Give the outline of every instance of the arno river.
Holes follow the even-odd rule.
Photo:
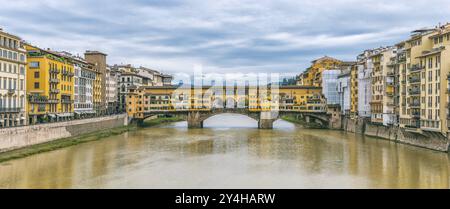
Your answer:
[[[185,122],[181,122],[143,129],[104,139],[12,161],[0,163],[0,188],[450,188],[450,158],[447,154],[339,131],[305,129],[284,121],[276,121],[274,130],[258,130],[256,122],[244,116],[234,115],[219,115],[205,121],[205,128],[188,130]]]

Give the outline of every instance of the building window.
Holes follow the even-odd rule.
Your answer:
[[[40,76],[39,72],[34,72],[34,76],[35,78],[39,78]]]
[[[30,68],[39,68],[40,64],[39,62],[30,62],[29,64]]]
[[[39,82],[35,82],[34,84],[34,88],[37,89],[39,89]]]

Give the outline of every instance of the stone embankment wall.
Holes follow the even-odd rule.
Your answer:
[[[448,137],[440,133],[425,131],[421,133],[410,132],[402,128],[394,126],[385,126],[377,124],[373,124],[366,119],[359,119],[343,118],[343,128],[345,131],[362,134],[369,136],[376,137],[393,141],[400,143],[421,147],[430,149],[434,150],[447,152],[449,151],[450,141]]]
[[[63,138],[71,137],[94,132],[128,125],[128,118],[126,114],[118,115],[96,118],[53,123],[27,126],[10,128],[0,129],[0,152],[3,152],[28,146],[47,142]]]

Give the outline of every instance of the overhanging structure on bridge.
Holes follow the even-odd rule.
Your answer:
[[[169,115],[176,115],[187,120],[189,128],[203,128],[203,121],[212,116],[224,113],[233,113],[246,115],[258,121],[259,128],[266,129],[272,129],[274,121],[285,115],[289,115],[303,118],[307,121],[316,122],[329,127],[330,113],[327,113],[327,108],[320,87],[294,86],[283,86],[275,88],[261,88],[245,86],[205,87],[198,88],[193,86],[163,86],[161,87],[148,87],[130,88],[127,98],[127,112],[130,118],[141,121],[151,116],[164,114]]]

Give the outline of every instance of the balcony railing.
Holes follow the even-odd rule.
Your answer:
[[[22,108],[0,108],[0,113],[16,113],[20,112]]]
[[[420,83],[421,80],[420,77],[410,77],[409,79],[409,83]]]
[[[410,72],[422,71],[420,70],[424,69],[424,67],[419,65],[412,65],[410,69]]]
[[[411,107],[414,107],[419,108],[420,106],[420,102],[413,102],[409,103],[410,108]]]
[[[59,70],[55,69],[51,69],[48,71],[52,74],[59,74]]]
[[[49,81],[51,82],[49,83],[59,83],[60,82],[59,79],[53,78],[52,77]]]
[[[37,97],[35,96],[30,96],[29,98],[29,102],[33,104],[44,104],[48,102],[48,99],[46,97],[42,96]]]
[[[74,103],[74,100],[62,99],[61,102],[63,104],[70,104]]]
[[[58,89],[50,89],[50,93],[56,94],[60,93],[60,90]]]
[[[74,73],[73,73],[69,71],[62,71],[62,75],[70,76],[74,76]]]
[[[420,89],[410,89],[409,92],[410,95],[420,95]]]
[[[14,89],[8,89],[8,92],[7,92],[9,95],[14,94],[16,90]]]

